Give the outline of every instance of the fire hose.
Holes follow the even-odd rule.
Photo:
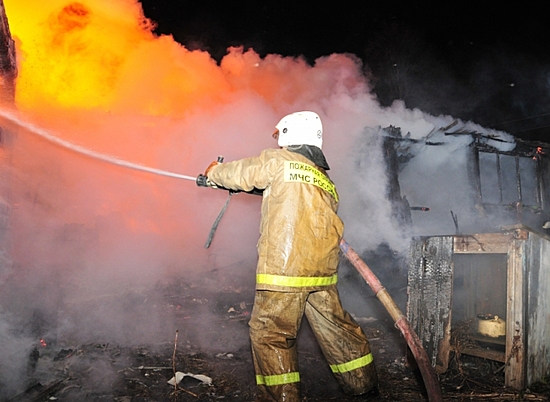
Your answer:
[[[340,248],[342,252],[371,288],[376,296],[386,309],[394,321],[396,327],[400,330],[406,341],[414,357],[422,376],[427,393],[430,402],[443,402],[442,395],[436,372],[430,363],[429,358],[418,336],[414,331],[406,317],[401,311],[386,289],[368,266],[343,238],[340,243]],[[213,186],[205,175],[199,175],[196,181],[198,186],[218,188],[229,191],[229,196],[222,210],[216,219],[208,237],[205,248],[209,247],[212,241],[214,233],[218,225],[226,210],[232,194],[239,192],[235,191]],[[261,190],[249,192],[261,196]],[[218,162],[223,162],[223,157],[218,157]]]
[[[115,157],[97,152],[62,139],[43,129],[21,119],[13,112],[2,109],[0,111],[0,116],[21,127],[26,129],[44,139],[54,144],[92,158],[116,165],[132,169],[169,177],[177,178],[186,180],[195,181],[196,177],[176,173],[149,167],[119,159]]]
[[[412,328],[408,320],[376,276],[367,265],[343,238],[340,243],[340,248],[346,257],[362,276],[386,309],[403,335],[416,361],[424,382],[428,396],[430,402],[439,402],[443,400],[441,390],[436,373],[430,362],[429,358],[418,337]]]

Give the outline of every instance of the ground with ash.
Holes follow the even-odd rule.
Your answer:
[[[252,306],[253,292],[235,288],[213,293],[199,287],[175,282],[166,288],[164,300],[156,308],[168,320],[177,320],[183,324],[172,337],[154,345],[132,346],[98,343],[79,345],[69,345],[60,340],[46,346],[38,346],[30,358],[28,387],[26,391],[10,399],[9,402],[54,400],[63,401],[105,401],[128,402],[163,401],[253,401],[255,397],[254,376],[249,348],[247,323]],[[301,329],[298,343],[303,401],[428,401],[419,372],[407,357],[407,348],[403,338],[388,318],[357,317],[368,336],[378,369],[380,383],[377,395],[366,397],[347,397],[339,388],[326,364],[306,322]],[[465,356],[453,356],[449,370],[439,378],[444,401],[549,401],[550,385],[540,383],[521,393],[503,386],[504,378],[502,363]],[[176,371],[187,374],[177,386],[168,384]],[[211,325],[205,326],[205,319]]]

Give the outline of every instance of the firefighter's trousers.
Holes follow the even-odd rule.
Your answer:
[[[367,338],[361,328],[342,307],[336,287],[331,287],[326,290],[311,292],[296,292],[256,291],[254,307],[249,325],[258,394],[257,401],[300,401],[300,378],[297,359],[296,338],[304,312],[331,369],[340,385],[347,394],[358,395],[368,392],[377,386],[377,374]]]

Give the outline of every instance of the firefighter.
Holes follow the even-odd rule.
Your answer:
[[[343,223],[337,215],[338,195],[334,184],[326,174],[329,166],[322,151],[323,129],[320,117],[312,111],[302,111],[287,115],[277,124],[273,137],[278,140],[279,149],[266,149],[258,156],[227,163],[212,162],[206,171],[208,185],[218,186],[237,191],[263,190],[256,284],[255,301],[249,324],[252,353],[258,391],[257,401],[300,401],[300,376],[297,362],[296,339],[304,313],[330,367],[341,387],[347,394],[360,395],[377,389],[377,375],[368,341],[362,329],[342,307],[337,288],[337,268],[339,261],[339,244],[343,234]]]

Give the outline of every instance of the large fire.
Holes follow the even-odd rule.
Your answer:
[[[167,115],[180,114],[194,106],[213,99],[217,100],[229,88],[220,71],[206,52],[189,52],[168,36],[158,37],[152,34],[153,23],[144,17],[140,3],[133,1],[84,0],[80,2],[57,1],[37,2],[30,0],[7,0],[5,5],[12,33],[17,42],[19,64],[19,76],[17,84],[17,104],[23,110],[45,110],[53,108],[84,109],[94,108],[112,112],[137,112],[150,115]]]
[[[190,51],[173,40],[171,36],[157,36],[153,34],[154,24],[144,16],[140,3],[133,0],[84,0],[77,2],[58,0],[37,3],[31,0],[6,0],[5,5],[12,33],[17,43],[19,66],[19,77],[17,83],[17,105],[23,110],[41,111],[55,109],[98,109],[115,113],[134,112],[147,115],[166,116],[180,116],[192,108],[207,107],[231,100],[230,94],[236,91],[251,90],[270,101],[292,104],[304,93],[318,92],[317,96],[327,94],[338,80],[327,79],[326,73],[335,68],[334,64],[315,70],[299,59],[270,56],[263,60],[253,51],[244,52],[240,49],[232,49],[219,66],[205,51]],[[348,59],[343,66],[346,70],[355,63]],[[347,84],[355,85],[357,77],[352,76]]]

